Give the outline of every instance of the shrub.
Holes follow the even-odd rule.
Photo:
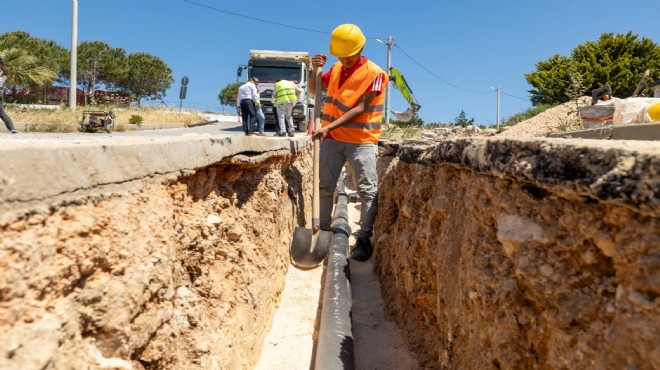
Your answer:
[[[131,115],[129,119],[129,122],[130,124],[141,125],[143,121],[143,117],[140,115]]]

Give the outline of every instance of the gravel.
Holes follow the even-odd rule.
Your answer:
[[[496,136],[500,137],[544,137],[549,133],[553,132],[578,130],[582,128],[577,113],[577,107],[589,104],[591,98],[586,96],[578,99],[578,105],[572,101],[547,110],[527,120],[521,122],[514,126],[508,127]]]

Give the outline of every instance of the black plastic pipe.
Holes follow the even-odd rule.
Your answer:
[[[333,233],[330,243],[324,285],[324,292],[319,330],[319,336],[316,349],[314,370],[335,370],[339,369],[350,370],[355,369],[354,352],[354,346],[351,317],[352,301],[350,283],[350,275],[348,261],[348,240],[351,232],[348,217],[348,199],[343,181],[339,181],[338,185],[333,226]]]

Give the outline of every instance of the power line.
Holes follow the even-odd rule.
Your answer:
[[[219,12],[260,22],[298,30],[326,34],[331,34],[331,32],[296,26],[249,16],[221,9],[208,5],[189,0],[183,0],[187,3],[213,10]],[[400,46],[395,43],[392,44],[396,47],[413,62],[425,71],[437,79],[447,84],[448,85],[461,90],[473,93],[482,94],[486,94],[495,93],[492,91],[478,91],[464,88],[448,81],[432,72],[405,52]],[[502,94],[521,100],[530,100],[502,92]],[[376,40],[384,38],[364,36],[367,38]]]
[[[188,0],[184,0],[185,2],[202,7],[227,14],[244,18],[256,21],[275,25],[294,29],[306,31],[326,34],[330,34],[330,32],[317,30],[306,28],[294,26],[277,22],[262,19],[248,16],[241,14],[228,11],[211,6],[203,4]]]
[[[202,7],[209,9],[227,14],[244,18],[259,22],[266,23],[283,27],[312,32],[326,34],[331,34],[331,32],[313,29],[295,26],[287,24],[266,20],[245,15],[217,8],[209,5],[203,4],[188,0],[184,0],[185,2]],[[373,37],[365,36],[366,38],[371,39],[377,39],[377,37]]]
[[[519,99],[524,101],[528,101],[531,99],[529,98],[524,98],[516,96],[503,92],[501,92],[501,94],[506,95],[513,98]]]
[[[463,88],[448,81],[438,76],[432,72],[420,63],[418,62],[403,50],[400,46],[395,43],[394,45],[405,55],[412,61],[434,77],[455,88],[469,92],[483,94],[489,94],[493,92],[491,91],[477,91],[464,88]]]
[[[453,87],[469,92],[482,94],[493,93],[493,91],[477,91],[463,88],[452,83],[436,75],[414,59],[396,44],[394,44],[398,49],[412,61],[434,77],[440,80]],[[502,92],[500,88],[500,93],[514,98],[526,101],[530,99],[523,98],[503,92]]]

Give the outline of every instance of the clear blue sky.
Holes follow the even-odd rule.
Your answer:
[[[359,26],[368,38],[363,54],[385,69],[387,62],[387,47],[374,40],[394,37],[391,64],[402,72],[421,106],[420,117],[427,123],[453,121],[462,110],[478,124],[496,124],[497,95],[491,87],[501,86],[500,117],[505,118],[531,107],[527,92],[530,88],[523,75],[535,70],[535,63],[557,54],[568,56],[577,45],[598,39],[602,33],[632,33],[660,44],[660,0],[594,1],[557,0],[553,1],[519,0],[404,1],[296,2],[194,0],[78,0],[78,41],[102,41],[128,52],[146,52],[159,57],[173,69],[175,82],[167,92],[166,102],[178,107],[180,82],[183,76],[189,76],[188,94],[183,107],[223,111],[216,96],[225,85],[236,81],[236,68],[247,61],[249,49],[266,49],[328,53],[329,33],[340,23],[353,23]],[[0,33],[22,30],[36,37],[53,40],[69,50],[71,46],[72,0],[2,0]],[[408,107],[401,94],[392,87],[391,110],[403,111]]]

